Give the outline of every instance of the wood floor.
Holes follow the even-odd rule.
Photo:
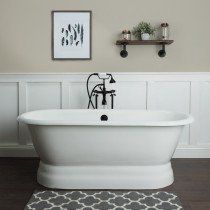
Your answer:
[[[35,189],[45,189],[36,182],[36,174],[39,160],[35,158],[0,158],[0,210],[23,210],[25,205],[29,199],[31,195]],[[163,189],[163,190],[175,192],[181,200],[185,210],[210,210],[210,159],[174,159],[172,163],[174,170],[175,178],[175,182],[169,187]]]

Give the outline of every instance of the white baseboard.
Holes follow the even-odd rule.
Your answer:
[[[174,158],[210,158],[210,147],[184,147],[180,148],[177,148],[173,157]]]
[[[0,157],[37,157],[37,154],[34,149],[33,145],[13,145],[11,146],[0,146]],[[174,158],[210,158],[210,147],[199,147],[201,148],[195,147],[183,147],[181,148],[177,148],[173,157]]]
[[[6,145],[8,146],[0,146],[0,157],[37,157],[37,154],[34,149],[33,145],[8,145],[10,146]]]

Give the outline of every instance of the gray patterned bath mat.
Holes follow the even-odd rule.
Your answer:
[[[136,210],[183,210],[183,208],[178,197],[175,194],[163,191],[156,192],[154,191],[125,191],[123,190],[119,191],[115,190],[109,191],[99,191],[95,190],[79,191],[63,191],[55,190],[57,191],[47,190],[43,191],[35,191],[32,196],[24,210],[113,210],[126,210],[124,209]]]

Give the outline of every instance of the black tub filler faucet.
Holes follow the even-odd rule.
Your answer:
[[[102,95],[102,101],[101,103],[103,107],[107,106],[107,96],[108,94],[111,98],[111,109],[115,108],[114,107],[114,102],[115,90],[107,90],[106,87],[106,81],[109,80],[109,83],[114,83],[116,82],[113,77],[112,74],[108,73],[94,73],[89,75],[86,84],[88,97],[89,99],[88,105],[88,109],[89,109],[91,105],[93,109],[98,109],[98,96],[101,95]],[[101,83],[95,85],[91,91],[89,89],[89,81],[92,76],[97,76],[103,82],[99,82]],[[95,102],[92,101],[92,98],[95,97]]]

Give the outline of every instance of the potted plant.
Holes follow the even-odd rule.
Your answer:
[[[150,23],[145,22],[141,22],[135,27],[134,27],[132,32],[133,34],[137,39],[148,40],[150,39],[150,35],[154,35],[155,29],[156,28],[152,27]]]

